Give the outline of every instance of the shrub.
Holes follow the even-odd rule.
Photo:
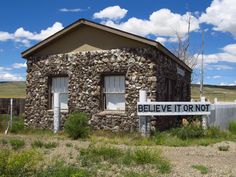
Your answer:
[[[34,173],[36,169],[36,167],[39,161],[41,160],[40,155],[40,154],[35,151],[29,150],[31,151],[15,152],[10,152],[9,150],[5,149],[2,150],[0,150],[0,173],[2,176],[21,177],[25,176],[23,177],[33,176]]]
[[[43,142],[39,140],[35,140],[35,141],[31,143],[31,146],[34,148],[41,148],[45,145],[44,144]]]
[[[226,133],[220,130],[219,127],[209,127],[207,130],[207,134],[206,135],[211,138],[216,138],[225,137],[226,135]]]
[[[87,171],[71,165],[66,165],[62,162],[58,161],[54,164],[49,166],[45,169],[38,171],[36,176],[39,177],[72,177],[86,177],[91,176],[89,172]]]
[[[89,137],[88,136],[90,132],[90,129],[88,123],[88,119],[87,114],[80,112],[82,113],[74,113],[70,114],[68,118],[65,123],[65,131],[69,136],[70,137],[74,139],[83,138]]]
[[[172,134],[177,136],[179,138],[184,140],[192,138],[199,138],[204,136],[204,129],[200,126],[193,125],[189,124],[191,125],[183,126],[183,127],[172,130]]]
[[[11,139],[10,142],[11,145],[14,150],[17,150],[21,148],[25,145],[25,141],[24,140],[16,139]]]
[[[229,124],[229,131],[234,134],[236,134],[236,121],[230,121]]]

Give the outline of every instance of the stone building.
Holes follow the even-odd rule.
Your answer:
[[[154,101],[189,101],[190,97],[191,69],[167,49],[158,42],[106,26],[89,21],[85,19],[80,19],[57,33],[23,52],[21,56],[27,60],[26,96],[25,115],[25,126],[41,128],[53,128],[53,94],[60,91],[61,119],[62,128],[68,114],[75,111],[87,112],[90,116],[90,123],[94,129],[133,131],[137,130],[138,126],[138,117],[136,113],[136,106],[140,89],[145,89],[148,94],[148,98]],[[170,125],[170,121],[177,120],[173,117],[154,117],[153,120],[159,128],[163,129]]]

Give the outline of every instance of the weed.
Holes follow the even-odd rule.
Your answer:
[[[234,134],[236,134],[236,121],[230,121],[229,124],[229,131]]]
[[[72,143],[66,143],[66,147],[73,147]]]
[[[11,133],[19,133],[23,131],[24,127],[24,117],[23,119],[20,115],[19,117],[14,117],[13,120],[12,126],[10,130]]]
[[[38,152],[30,150],[31,151],[16,152],[10,151],[6,149],[2,149],[1,151],[0,149],[0,174],[3,176],[19,177],[24,176],[24,177],[33,176],[33,174],[36,169],[38,162],[41,160],[40,155]]]
[[[1,144],[3,145],[7,145],[8,143],[9,142],[5,139],[1,139]]]
[[[45,143],[44,146],[46,149],[50,149],[55,148],[59,145],[55,142],[48,142],[50,143]]]
[[[39,140],[35,140],[35,141],[31,143],[31,146],[34,148],[41,148],[45,145],[44,144],[43,142]]]
[[[138,173],[133,171],[129,171],[124,173],[124,177],[149,177],[152,175],[148,173]]]
[[[228,151],[230,147],[229,145],[222,145],[218,146],[219,151]]]
[[[88,118],[87,114],[83,113],[74,113],[70,114],[64,125],[65,131],[69,136],[70,137],[74,139],[83,138],[84,138],[88,137],[90,133],[90,129],[88,123]]]
[[[9,141],[11,145],[14,150],[17,150],[23,147],[24,147],[25,143],[25,141],[24,140],[16,139],[12,139]]]
[[[208,168],[202,165],[192,165],[192,169],[193,168],[201,172],[201,174],[207,174],[209,170]]]
[[[54,164],[49,166],[45,169],[41,170],[38,171],[36,176],[39,177],[49,177],[47,176],[54,177],[87,177],[91,176],[90,172],[86,170],[82,169],[79,169],[79,168],[72,165],[67,165],[63,163],[65,162],[59,161],[58,161]]]

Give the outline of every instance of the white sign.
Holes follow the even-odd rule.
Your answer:
[[[210,103],[208,102],[138,102],[137,107],[137,114],[140,116],[152,116],[157,115],[155,116],[176,115],[209,115],[210,113]]]

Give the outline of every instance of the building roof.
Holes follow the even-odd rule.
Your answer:
[[[154,47],[161,51],[167,55],[177,63],[179,64],[192,73],[192,69],[188,66],[182,61],[161,44],[159,42],[149,39],[130,33],[117,29],[107,26],[90,21],[86,19],[79,19],[79,20],[66,27],[53,35],[40,42],[26,50],[21,53],[23,58],[28,58],[34,54],[35,52],[44,47],[48,45],[50,45],[50,43],[54,41],[78,27],[83,25],[87,25],[95,28],[109,32],[123,37],[137,41]]]

